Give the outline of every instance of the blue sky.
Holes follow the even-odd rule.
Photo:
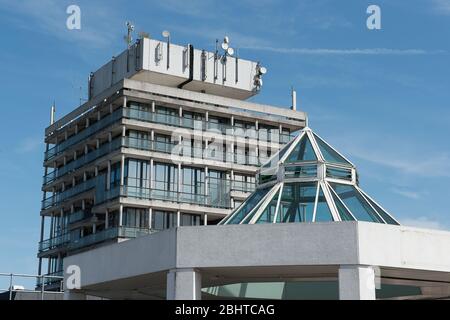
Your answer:
[[[405,224],[450,230],[450,209],[447,204],[450,193],[450,77],[450,0],[373,1],[355,0],[342,1],[320,0],[276,1],[272,0],[208,1],[193,0],[131,1],[0,0],[0,31],[2,42],[0,53],[2,119],[0,153],[0,176],[3,182],[0,187],[0,272],[37,273],[36,255],[39,232],[44,130],[49,121],[49,109],[54,99],[57,104],[57,117],[63,116],[79,104],[80,91],[85,98],[87,75],[124,49],[125,20],[132,20],[138,31],[145,31],[158,39],[163,29],[171,30],[173,41],[181,44],[192,43],[198,48],[213,49],[215,39],[228,35],[241,57],[261,61],[269,70],[262,93],[254,101],[283,106],[290,106],[290,86],[298,89],[299,107],[310,114],[310,126],[358,166],[362,187]],[[382,11],[382,30],[370,31],[366,28],[366,10],[369,4],[378,4]],[[82,28],[79,32],[66,29],[66,7],[75,3],[81,7]]]

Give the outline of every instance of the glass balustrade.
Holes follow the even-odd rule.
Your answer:
[[[45,153],[45,161],[50,160],[70,147],[86,139],[90,136],[107,127],[115,122],[119,120],[123,117],[123,108],[117,110],[95,123],[85,129],[77,134],[73,135],[63,142],[59,143]]]

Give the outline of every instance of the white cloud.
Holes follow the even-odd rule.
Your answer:
[[[16,152],[17,152],[21,154],[33,152],[39,149],[40,147],[42,150],[43,144],[43,140],[42,138],[38,136],[39,137],[30,137],[26,138],[19,142],[18,147],[17,145]]]
[[[448,228],[440,222],[431,220],[429,218],[422,216],[423,217],[414,218],[410,218],[404,219],[400,221],[402,225],[406,226],[422,228],[428,229],[447,230]]]
[[[408,190],[403,189],[395,187],[390,189],[392,190],[391,191],[397,194],[410,199],[416,200],[421,198],[422,197],[422,193],[420,192]]]
[[[433,8],[435,12],[442,14],[446,14],[446,15],[450,14],[450,0],[433,0],[433,4],[434,6]]]
[[[241,48],[252,50],[268,51],[270,52],[286,54],[311,55],[416,55],[439,54],[445,53],[445,51],[439,50],[433,51],[429,51],[421,49],[401,49],[379,48],[374,48],[362,49],[358,48],[350,49],[340,49],[318,48],[288,48],[268,46],[256,46],[248,45]]]

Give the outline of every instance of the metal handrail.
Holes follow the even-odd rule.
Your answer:
[[[63,293],[64,291],[63,284],[64,276],[46,275],[36,275],[24,274],[4,273],[0,273],[0,277],[9,277],[9,288],[5,289],[0,287],[0,292],[9,292],[9,300],[13,300],[13,292],[36,293],[40,293],[41,300],[45,300],[45,293]],[[20,290],[14,289],[14,278],[33,278],[41,281],[40,290],[26,290],[28,289]],[[55,279],[61,281],[61,286],[59,287],[59,291],[45,291],[45,279]]]

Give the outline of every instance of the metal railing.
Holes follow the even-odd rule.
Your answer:
[[[24,274],[4,273],[0,273],[0,278],[4,278],[8,279],[9,284],[9,288],[0,288],[0,293],[8,293],[8,300],[14,300],[14,295],[17,293],[22,293],[35,294],[39,296],[40,300],[45,300],[45,296],[51,294],[62,294],[64,290],[63,285],[63,280],[64,280],[62,271],[57,273],[46,275],[34,275]],[[37,284],[37,288],[33,290],[26,289],[21,287],[14,284],[17,279],[34,279]],[[52,286],[50,291],[45,289],[47,285],[60,283],[58,287]]]
[[[79,158],[44,176],[44,186],[52,182],[70,172],[82,167],[83,166],[94,161],[99,158],[110,153],[115,150],[119,149],[122,145],[122,137],[113,140],[109,143],[105,144],[99,148],[84,155]]]
[[[262,130],[240,128],[229,124],[220,123],[209,121],[202,119],[195,119],[183,117],[176,115],[167,114],[142,110],[132,106],[130,108],[126,108],[124,114],[125,117],[130,119],[154,123],[162,124],[184,128],[206,131],[209,130],[217,130],[224,134],[232,134],[236,136],[260,140],[270,142],[272,138],[279,137],[278,141],[271,141],[276,142],[283,144],[288,143],[296,135],[290,134],[283,134],[278,133],[274,134],[269,130],[264,129]],[[274,131],[278,131],[280,129],[273,129]]]
[[[45,210],[57,205],[65,200],[74,196],[88,191],[92,189],[96,186],[96,177],[91,179],[83,182],[67,190],[47,198],[42,201],[42,210]]]
[[[65,234],[63,235],[45,240],[39,243],[39,252],[43,252],[57,248],[65,245],[70,242],[70,234]]]
[[[240,153],[236,153],[220,151],[213,149],[207,149],[196,147],[192,147],[191,145],[177,144],[166,142],[148,140],[136,138],[126,137],[123,144],[126,147],[140,150],[160,152],[170,154],[176,156],[194,158],[224,162],[228,162],[237,164],[258,166],[265,162],[268,158],[261,158],[256,156]]]
[[[120,238],[135,238],[144,235],[151,234],[157,231],[150,229],[139,228],[125,227],[115,227],[104,230],[98,232],[75,240],[73,240],[69,243],[68,248],[70,250],[74,250],[78,249],[103,242],[109,240]]]
[[[121,119],[123,116],[123,110],[124,109],[120,108],[97,122],[93,124],[77,134],[68,138],[68,139],[56,145],[45,153],[45,161],[50,160],[63,152],[70,147],[84,140],[90,136],[107,127]]]

